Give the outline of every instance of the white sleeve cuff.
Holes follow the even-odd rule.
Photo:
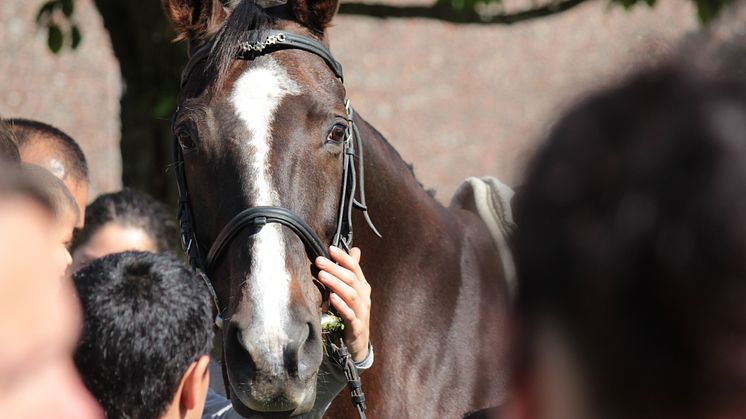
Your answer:
[[[355,365],[358,370],[361,371],[369,369],[373,365],[374,359],[374,353],[373,348],[371,343],[369,341],[367,356],[363,360],[359,362],[355,362]]]

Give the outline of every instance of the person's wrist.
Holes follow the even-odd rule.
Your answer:
[[[370,345],[368,341],[365,345],[354,345],[357,347],[350,351],[351,353],[352,360],[356,363],[362,362],[368,357]]]
[[[372,365],[374,361],[374,351],[372,346],[370,342],[368,342],[367,349],[366,357],[360,361],[354,363],[357,369],[361,371],[364,370],[369,369]]]

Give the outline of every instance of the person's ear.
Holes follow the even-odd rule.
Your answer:
[[[193,44],[204,39],[209,35],[216,32],[224,22],[228,14],[227,10],[223,5],[220,0],[161,0],[165,12],[172,24],[177,34],[176,40],[188,40]]]
[[[312,31],[318,34],[322,34],[327,29],[338,10],[340,2],[339,0],[290,0],[289,3],[297,20],[302,24]]]
[[[183,376],[182,381],[179,387],[180,388],[179,405],[182,418],[199,418],[201,417],[207,395],[209,384],[209,365],[210,359],[208,355],[204,355],[192,363]]]

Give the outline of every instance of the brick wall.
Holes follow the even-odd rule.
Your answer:
[[[383,132],[408,161],[414,162],[419,178],[426,186],[437,188],[439,198],[446,202],[460,181],[470,175],[494,174],[512,183],[518,182],[528,156],[562,110],[586,93],[615,80],[642,64],[652,62],[673,49],[684,36],[697,30],[699,26],[689,2],[662,1],[653,9],[639,6],[629,13],[604,1],[589,2],[561,15],[508,26],[455,25],[418,19],[382,20],[340,15],[331,31],[332,50],[345,67],[348,93],[358,111]],[[117,65],[101,20],[90,0],[77,0],[77,16],[85,36],[80,50],[55,56],[47,50],[44,33],[35,28],[34,15],[41,1],[7,0],[0,2],[0,115],[37,118],[55,124],[79,140],[90,159],[93,177],[93,194],[120,188],[118,97],[122,88]]]
[[[506,26],[455,25],[425,20],[376,20],[358,17],[340,16],[331,32],[332,49],[345,67],[347,91],[359,113],[376,126],[396,147],[406,160],[413,162],[418,176],[426,186],[435,187],[441,200],[447,202],[460,181],[470,175],[496,175],[512,183],[517,182],[528,155],[558,114],[581,95],[620,77],[639,64],[653,60],[670,50],[685,34],[697,29],[699,25],[689,2],[661,0],[654,9],[639,6],[629,13],[618,7],[610,8],[607,1],[590,2],[557,16]]]
[[[89,161],[92,179],[91,200],[99,193],[120,189],[121,185],[121,160],[119,150],[120,129],[119,118],[119,98],[122,89],[117,61],[113,55],[109,39],[99,15],[91,0],[76,0],[76,18],[83,34],[82,45],[76,50],[65,49],[58,55],[51,54],[46,44],[46,32],[36,27],[35,16],[43,0],[2,0],[0,4],[0,102],[0,117],[22,117],[40,120],[54,125],[73,136],[81,145]]]

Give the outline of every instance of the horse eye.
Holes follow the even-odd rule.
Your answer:
[[[178,141],[183,150],[187,151],[195,148],[195,143],[192,137],[189,133],[184,131],[180,131],[177,135]]]
[[[327,138],[327,142],[340,143],[344,142],[346,138],[347,130],[347,126],[340,124],[336,124],[329,133]]]

